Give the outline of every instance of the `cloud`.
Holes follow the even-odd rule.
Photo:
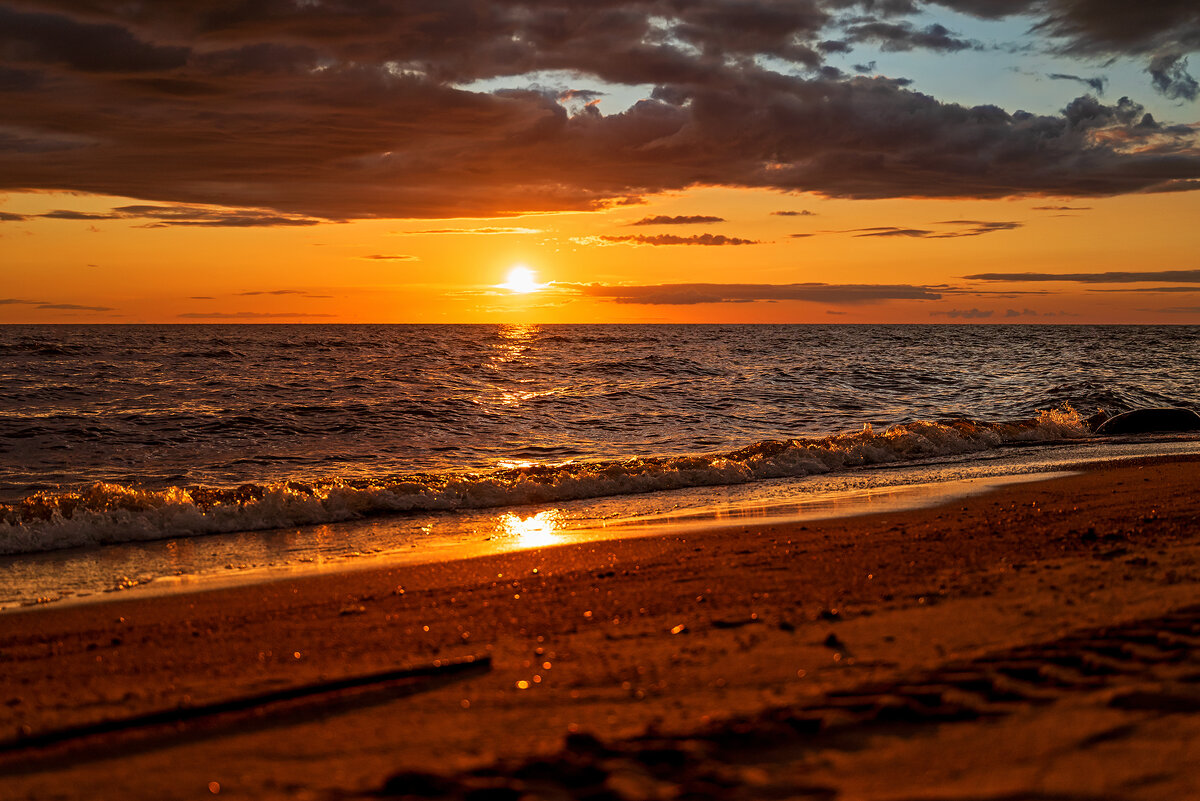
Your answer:
[[[496,235],[519,234],[529,234],[542,233],[541,229],[518,227],[487,227],[474,229],[452,229],[448,228],[423,230],[404,232],[397,232],[398,235],[437,235],[450,234],[473,235]]]
[[[1114,283],[1167,282],[1200,283],[1200,270],[1137,271],[1118,271],[1098,273],[985,273],[962,276],[968,280],[1019,282],[1045,282]]]
[[[977,308],[970,309],[954,309],[930,312],[930,316],[942,316],[954,319],[983,319],[992,317],[995,311],[989,310],[981,310]]]
[[[39,218],[66,220],[81,221],[111,220],[120,218],[124,215],[109,213],[98,213],[59,209],[37,215]]]
[[[1171,294],[1200,292],[1200,286],[1171,286],[1167,287],[1129,287],[1098,289],[1090,288],[1086,291],[1097,293],[1162,293]]]
[[[1021,222],[1005,221],[950,220],[931,223],[935,225],[957,226],[960,230],[952,231],[936,231],[927,229],[907,228],[891,226],[883,226],[849,230],[857,237],[894,237],[936,239],[971,237],[1003,231],[1014,230],[1023,226]]]
[[[298,226],[305,227],[325,223],[331,220],[291,215],[281,215],[267,211],[251,209],[224,209],[202,208],[185,205],[127,205],[113,210],[125,218],[144,218],[156,221],[142,227],[153,228],[176,226],[209,227],[285,227]]]
[[[97,312],[115,311],[115,308],[103,306],[82,305],[69,303],[57,303],[38,300],[32,300],[16,298],[0,298],[0,306],[17,305],[33,306],[38,310],[80,311]]]
[[[1109,0],[936,0],[937,4],[980,17],[993,19],[1016,15],[1034,14],[1037,20],[1033,30],[1059,39],[1062,52],[1076,55],[1139,54],[1155,52],[1169,48],[1186,49],[1200,41],[1200,8],[1191,0],[1163,0],[1137,5]]]
[[[672,216],[661,215],[652,217],[647,217],[629,224],[633,226],[674,225],[701,224],[725,222],[723,217],[700,215],[682,216]]]
[[[1200,83],[1187,72],[1188,60],[1179,54],[1164,54],[1153,57],[1147,69],[1152,79],[1152,84],[1157,91],[1170,99],[1194,101],[1200,96]]]
[[[189,52],[187,47],[159,46],[142,40],[123,27],[109,24],[88,24],[55,14],[23,13],[0,6],[0,51],[26,65],[63,65],[82,72],[127,73],[148,72],[178,68],[185,65]]]
[[[1059,206],[1039,206],[1033,207],[1034,210],[1045,211],[1083,211],[1093,209],[1089,206],[1069,206],[1061,205]]]
[[[1032,309],[1024,308],[1020,310],[1010,308],[1006,310],[1004,316],[1007,318],[1016,318],[1028,316],[1038,316],[1038,313]]]
[[[721,246],[728,245],[751,245],[760,244],[760,241],[722,235],[706,234],[688,236],[664,235],[601,236],[597,239],[606,242],[657,246],[680,245]]]
[[[237,319],[241,320],[252,319],[305,318],[331,318],[337,316],[333,314],[320,314],[296,312],[283,312],[273,313],[242,311],[240,312],[199,312],[185,313],[178,315],[179,318],[190,319]]]
[[[26,220],[28,216],[13,213],[0,211],[0,222],[17,222]]]
[[[207,208],[188,205],[126,205],[114,209],[110,212],[87,212],[65,209],[60,209],[33,216],[41,218],[75,221],[123,220],[146,219],[155,221],[139,227],[154,228],[173,226],[216,227],[252,227],[309,226],[331,221],[320,219],[278,214],[274,212],[252,209]]]
[[[213,5],[192,0],[165,3],[44,0],[35,12],[4,10],[0,68],[27,77],[4,79],[4,121],[0,125],[0,190],[80,191],[187,205],[256,210],[246,215],[149,216],[151,225],[251,227],[312,225],[322,220],[509,216],[532,211],[593,210],[699,185],[774,189],[845,198],[997,198],[1034,195],[1099,196],[1193,188],[1200,175],[1195,130],[1155,123],[1133,102],[1081,104],[1044,116],[947,102],[911,90],[903,80],[843,75],[823,64],[818,45],[847,24],[858,37],[889,46],[953,49],[963,43],[943,29],[898,20],[849,22],[833,0],[663,3],[659,0],[598,0],[583,11],[565,0],[372,4],[269,2]],[[1186,52],[1196,16],[1191,0],[1139,5],[1126,24],[1106,25],[1116,13],[1092,0],[946,0],[945,4],[976,15],[1035,13],[1062,42],[1097,42],[1092,51],[1135,46],[1147,54]],[[597,85],[652,86],[648,97],[616,114],[577,104]],[[894,17],[924,6],[875,4],[873,13]],[[533,75],[559,74],[571,85],[537,89]],[[502,79],[512,88],[477,92],[478,82]]]
[[[115,311],[113,307],[83,305],[64,303],[44,303],[37,306],[38,310],[61,310],[84,311],[96,312]]]
[[[1034,15],[1036,21],[1030,32],[1051,37],[1057,41],[1056,50],[1061,54],[1086,58],[1122,55],[1147,55],[1151,57],[1148,68],[1154,87],[1168,97],[1194,99],[1200,87],[1185,69],[1187,63],[1177,64],[1180,55],[1200,48],[1200,6],[1192,0],[1164,0],[1138,5],[1111,0],[932,0],[937,4],[980,17],[993,19],[1016,15]]]
[[[932,24],[922,29],[918,29],[906,22],[894,23],[875,21],[869,21],[851,25],[845,29],[848,40],[852,42],[871,42],[879,45],[883,51],[909,51],[921,49],[942,52],[953,52],[979,46],[967,40],[955,38],[950,30],[939,24]]]
[[[1100,76],[1087,78],[1071,74],[1057,73],[1051,73],[1046,76],[1053,80],[1063,80],[1076,82],[1088,86],[1099,95],[1103,95],[1107,81],[1105,77]]]
[[[705,283],[626,286],[596,283],[588,284],[555,283],[554,288],[576,292],[584,296],[609,299],[622,304],[666,305],[691,305],[703,303],[733,303],[783,301],[787,300],[817,302],[838,305],[854,305],[890,300],[935,300],[941,298],[941,294],[930,287],[907,285],[873,285],[809,283],[785,284],[711,284]]]
[[[873,228],[855,229],[861,232],[854,235],[857,237],[900,237],[925,238],[933,236],[934,232],[930,230],[894,227],[875,227]]]
[[[803,216],[816,216],[815,212],[808,210],[785,210],[783,211],[779,211],[771,212],[772,216],[794,217]]]
[[[362,256],[360,258],[368,260],[399,261],[420,261],[418,256],[406,254],[375,254]]]
[[[1190,314],[1200,314],[1200,306],[1182,306],[1178,307],[1172,307],[1157,309],[1139,309],[1139,311],[1150,312],[1156,312]]]

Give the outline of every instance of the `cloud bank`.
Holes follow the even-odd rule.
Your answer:
[[[844,75],[824,64],[825,55],[865,41],[888,48],[948,52],[974,45],[939,25],[904,18],[942,6],[978,16],[1034,15],[1038,31],[1068,55],[1136,54],[1147,57],[1152,84],[1170,97],[1187,98],[1196,91],[1183,57],[1200,43],[1200,13],[1192,0],[1133,5],[1097,0],[942,0],[937,4],[909,2],[669,0],[595,0],[584,5],[560,0],[401,0],[391,3],[196,0],[133,4],[120,0],[0,0],[0,190],[66,190],[141,198],[160,203],[260,210],[251,215],[182,216],[149,204],[122,213],[146,215],[150,225],[205,226],[308,225],[315,221],[378,217],[486,217],[538,211],[595,209],[660,192],[703,186],[756,187],[848,198],[996,198],[1025,195],[1099,196],[1193,188],[1200,179],[1200,152],[1192,128],[1160,124],[1128,98],[1107,105],[1087,96],[1048,116],[949,103],[912,90],[904,80]],[[595,104],[602,95],[588,83],[653,87],[646,98],[622,112],[603,115]],[[548,70],[578,76],[570,92],[537,89],[531,76]],[[474,91],[474,82],[500,79],[520,88]]]
[[[936,288],[911,285],[828,284],[822,283],[768,284],[723,284],[703,283],[626,286],[597,283],[587,284],[556,283],[554,288],[595,298],[602,298],[625,304],[662,305],[692,305],[704,303],[735,303],[794,300],[816,302],[837,305],[855,305],[890,300],[934,300],[942,298]]]

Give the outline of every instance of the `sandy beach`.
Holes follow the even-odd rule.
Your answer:
[[[439,564],[368,569],[196,593],[17,611],[0,618],[0,797],[15,799],[84,798],[504,798],[1146,799],[1200,796],[1200,718],[1197,678],[1200,674],[1200,461],[1179,459],[1097,469],[1065,478],[1016,486],[933,509],[787,525],[751,525],[555,547]],[[407,668],[423,669],[350,689],[317,684]],[[158,714],[126,729],[89,733],[83,726]],[[283,702],[266,694],[310,685],[321,692]],[[212,715],[186,716],[215,703]]]

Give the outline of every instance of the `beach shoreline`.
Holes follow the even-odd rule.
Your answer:
[[[202,738],[131,747],[124,735],[93,737],[91,756],[81,756],[75,743],[30,753],[13,750],[0,763],[0,774],[25,761],[35,766],[0,780],[6,798],[81,797],[100,781],[130,797],[185,798],[212,791],[209,782],[250,797],[328,797],[334,792],[368,793],[401,771],[429,771],[444,775],[561,752],[565,735],[587,733],[609,744],[648,733],[681,739],[737,719],[761,729],[766,711],[800,707],[836,692],[1003,649],[1052,640],[1070,631],[1159,616],[1200,602],[1200,507],[1195,460],[1174,459],[1090,470],[1080,475],[1014,486],[930,508],[807,522],[754,524],[529,550],[446,563],[389,566],[192,593],[6,613],[0,639],[0,731],[27,735],[158,710],[199,705],[277,688],[471,656],[488,662],[487,672],[382,703],[264,728],[228,726]],[[830,772],[829,785],[869,797],[876,791]],[[1186,788],[1187,776],[1176,776],[1161,787]]]

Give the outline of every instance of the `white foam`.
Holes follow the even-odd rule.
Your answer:
[[[642,493],[688,487],[738,484],[771,478],[806,476],[866,465],[986,451],[1009,442],[1034,442],[1084,438],[1091,432],[1072,409],[1043,412],[1035,419],[1010,423],[920,421],[876,432],[869,424],[860,431],[823,438],[764,441],[730,453],[636,458],[598,463],[583,462],[499,470],[489,473],[439,473],[375,483],[327,483],[309,486],[286,482],[251,488],[250,492],[173,488],[152,490],[105,483],[94,484],[76,493],[38,494],[0,511],[0,554],[10,555],[85,546],[222,533],[263,530],[335,522],[388,513],[487,508]]]

